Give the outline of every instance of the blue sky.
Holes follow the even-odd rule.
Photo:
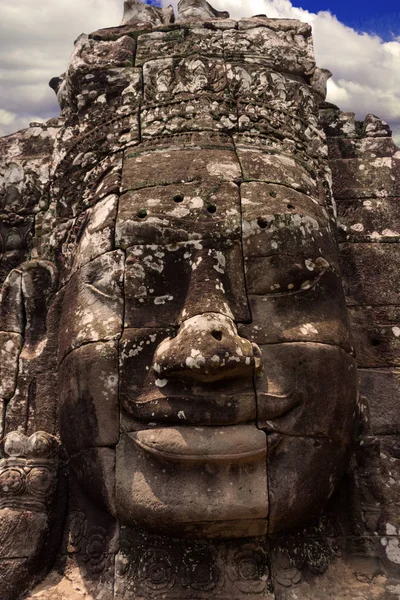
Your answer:
[[[381,0],[378,2],[371,2],[360,0],[295,0],[291,3],[296,7],[302,8],[311,12],[315,13],[328,10],[332,13],[343,23],[359,32],[365,32],[378,35],[386,41],[393,39],[393,37],[400,36],[400,0]]]

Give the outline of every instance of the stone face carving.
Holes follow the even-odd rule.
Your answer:
[[[122,25],[78,38],[69,67],[60,80],[51,84],[61,101],[62,115],[48,149],[47,182],[32,211],[22,212],[19,197],[35,169],[22,161],[25,175],[4,155],[9,186],[1,197],[17,199],[12,214],[0,228],[6,261],[0,300],[0,401],[5,457],[0,464],[0,521],[4,528],[32,527],[33,550],[21,561],[19,533],[5,551],[0,581],[11,580],[5,600],[13,600],[51,567],[50,561],[35,562],[46,545],[60,547],[55,569],[31,598],[155,599],[256,598],[289,600],[291,587],[301,585],[302,572],[322,573],[337,554],[332,539],[341,534],[324,523],[306,525],[329,504],[347,468],[364,405],[358,401],[356,360],[343,289],[336,240],[336,224],[326,134],[336,134],[344,115],[320,115],[328,72],[315,67],[310,26],[298,21],[254,17],[235,22],[202,0],[180,0],[176,24],[171,11],[128,0]],[[334,174],[334,190],[344,202],[362,185],[360,198],[368,198],[372,177],[346,164]],[[346,295],[360,305],[370,299],[397,302],[397,287],[375,295],[373,286],[360,286],[342,259]],[[69,477],[67,521],[57,495],[65,462]],[[368,251],[377,256],[371,241],[361,255],[349,245],[342,248],[361,272]],[[379,147],[384,125],[370,116],[364,131]],[[331,135],[329,152],[357,152]],[[62,469],[50,451],[56,437],[63,443]],[[394,159],[381,170],[380,188],[388,186]],[[369,497],[362,490],[360,503],[368,513]]]

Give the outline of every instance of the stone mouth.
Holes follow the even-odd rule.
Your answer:
[[[254,425],[240,425],[238,426],[214,427],[193,427],[187,426],[165,427],[148,430],[144,430],[131,434],[136,444],[143,450],[152,454],[157,458],[175,462],[224,462],[228,463],[243,462],[257,462],[266,456],[266,435]]]
[[[203,426],[208,428],[240,425],[255,421],[256,417],[256,402],[254,392],[232,393],[221,394],[216,390],[214,394],[210,392],[206,395],[195,395],[169,394],[161,395],[157,393],[137,398],[133,401],[127,401],[123,403],[128,414],[141,421],[163,423],[178,427],[182,424],[184,429],[186,426],[199,427]]]

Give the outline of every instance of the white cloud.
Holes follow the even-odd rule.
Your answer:
[[[2,0],[0,32],[0,133],[11,132],[14,126],[23,128],[31,120],[37,120],[55,115],[58,109],[53,91],[47,87],[48,79],[64,71],[72,48],[72,42],[82,31],[89,32],[101,27],[117,25],[121,21],[123,0],[18,0]],[[228,10],[233,18],[265,13],[270,17],[297,18],[312,24],[317,65],[330,69],[334,75],[328,86],[328,100],[340,106],[342,110],[355,112],[360,120],[369,112],[376,114],[390,123],[400,143],[400,41],[383,42],[379,37],[359,33],[341,23],[327,10],[316,14],[292,6],[290,0],[214,0],[213,5],[220,10]]]

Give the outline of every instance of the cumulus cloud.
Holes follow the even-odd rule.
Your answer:
[[[0,136],[25,126],[31,121],[44,120],[59,113],[53,91],[47,87],[48,79],[64,71],[72,48],[72,43],[80,33],[119,24],[122,14],[122,0],[59,0],[55,3],[47,0],[2,0],[2,15],[0,29]],[[327,10],[317,14],[292,6],[290,0],[214,0],[213,5],[220,10],[228,10],[233,18],[265,13],[270,17],[296,18],[310,23],[313,27],[314,45],[318,65],[332,70],[333,78],[328,83],[328,101],[335,103],[343,110],[355,112],[358,119],[363,119],[367,113],[371,112],[383,118],[391,125],[398,143],[400,143],[400,41],[383,42],[379,37],[357,32],[340,22]]]

